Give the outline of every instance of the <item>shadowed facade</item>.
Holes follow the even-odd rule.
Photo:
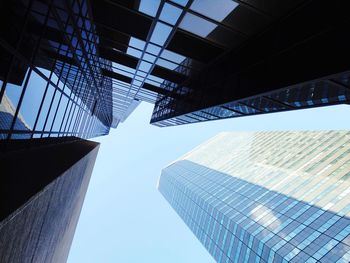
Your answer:
[[[42,220],[42,235],[35,237],[37,244],[27,243],[31,262],[65,260],[62,252],[63,248],[55,238],[58,230],[52,227],[47,233],[45,205],[51,209],[56,203],[54,196],[57,191],[78,205],[56,207],[53,213],[57,216],[57,225],[70,230],[59,240],[68,240],[66,245],[68,249],[74,223],[77,217],[82,195],[86,188],[78,186],[71,197],[69,185],[53,183],[60,180],[82,180],[88,177],[92,160],[84,162],[85,155],[79,149],[86,143],[83,139],[106,135],[128,117],[141,101],[155,104],[150,123],[161,127],[226,118],[338,104],[349,103],[350,94],[349,81],[350,59],[348,49],[350,45],[348,1],[270,0],[264,2],[253,0],[217,0],[213,1],[193,0],[18,0],[14,1],[0,1],[0,137],[1,167],[7,167],[0,179],[10,183],[1,185],[5,203],[2,208],[3,220],[15,212],[17,221],[8,221],[3,227],[2,245],[7,250],[18,235],[10,233],[11,222],[18,224],[18,229],[31,229],[27,224],[33,224],[32,232],[22,234],[37,235],[36,220]],[[26,157],[9,167],[5,158],[19,159],[22,155],[29,157],[39,170],[20,170],[27,161]],[[3,251],[2,258],[5,262],[17,256],[22,260],[24,255],[14,252],[20,247],[12,246],[13,250]],[[41,241],[48,238],[46,255],[35,258],[45,252]],[[52,149],[41,158],[33,159],[37,153]],[[40,175],[40,166],[48,168],[48,172]],[[43,204],[32,211],[38,200]],[[73,152],[80,152],[79,158],[73,158]],[[54,160],[55,151],[62,154]],[[23,218],[27,212],[34,217]],[[63,174],[71,169],[70,176]]]
[[[18,140],[15,145],[2,145],[4,151],[0,155],[1,167],[2,171],[0,181],[0,196],[2,201],[0,205],[0,261],[5,263],[38,262],[66,262],[92,171],[99,147],[98,143],[81,140],[77,138],[67,137],[64,142],[53,139],[38,139],[30,144],[24,140]],[[37,160],[42,162],[39,166]],[[25,144],[25,152],[22,144]]]
[[[162,0],[158,1],[136,0],[131,1],[111,0],[60,0],[1,1],[0,52],[0,104],[10,101],[13,107],[13,116],[6,125],[0,125],[0,135],[9,139],[22,138],[25,132],[29,138],[72,136],[87,138],[108,134],[110,128],[115,127],[126,119],[142,100],[155,105],[150,123],[162,127],[211,120],[339,104],[349,104],[349,74],[350,66],[347,48],[350,43],[348,31],[350,20],[347,12],[349,5],[348,1],[337,0],[331,4],[325,1],[290,0],[281,2],[273,0],[265,1],[263,6],[259,1],[238,1],[226,0],[210,1],[194,0],[178,1]],[[20,115],[27,125],[28,130],[17,124]]]

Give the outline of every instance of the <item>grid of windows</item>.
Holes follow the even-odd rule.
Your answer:
[[[112,121],[112,86],[108,79],[101,75],[99,58],[96,54],[96,47],[98,40],[95,34],[95,29],[91,22],[89,11],[86,0],[60,1],[46,1],[33,0],[29,1],[7,1],[1,4],[1,11],[2,21],[0,43],[0,102],[1,119],[0,123],[1,139],[17,139],[46,137],[73,136],[87,138],[107,134]]]
[[[320,27],[313,32],[308,20],[301,22],[303,18],[307,17],[306,13],[315,18],[317,10],[325,9],[319,12],[329,17],[333,21],[341,18],[341,5],[336,8],[316,4],[301,10],[309,4],[302,0],[283,2],[284,6],[278,1],[266,1],[263,6],[257,1],[193,1],[184,1],[188,5],[184,8],[186,12],[179,25],[173,39],[180,39],[175,43],[179,46],[194,35],[198,42],[202,41],[212,46],[210,50],[203,43],[202,47],[191,41],[186,42],[192,49],[188,54],[183,64],[197,65],[200,70],[190,69],[186,76],[191,76],[180,83],[171,83],[168,78],[161,87],[167,91],[159,94],[157,98],[152,116],[151,123],[160,127],[185,124],[220,119],[314,107],[338,104],[346,104],[350,103],[349,68],[345,67],[340,71],[333,70],[308,74],[312,72],[311,68],[318,68],[318,63],[303,70],[302,78],[298,79],[299,74],[293,74],[292,68],[299,67],[300,61],[308,61],[307,55],[312,52],[299,49],[292,51],[296,45],[300,45],[302,41],[308,42],[307,36],[311,38],[323,33],[321,29],[322,20],[315,19],[312,21]],[[288,15],[295,12],[300,14],[297,19],[286,22]],[[293,54],[292,58],[287,55],[277,60],[274,65],[274,58],[289,52]],[[343,35],[341,25],[334,25],[334,29],[339,27],[339,36]],[[283,25],[274,19],[283,17]],[[180,54],[185,54],[184,48],[179,47]],[[315,51],[319,46],[311,41],[314,46]],[[174,48],[175,44],[171,41],[169,46]],[[319,39],[318,44],[327,43]],[[319,50],[324,50],[330,47],[324,46]],[[292,59],[299,56],[299,62]],[[335,34],[331,34],[335,42]],[[199,54],[200,50],[204,50],[203,54]],[[186,35],[180,37],[180,32]],[[335,62],[335,68],[340,62]],[[289,69],[283,72],[282,68]],[[212,57],[216,57],[214,63]],[[258,37],[257,32],[261,33]],[[200,66],[204,63],[205,67]]]
[[[196,74],[208,61],[213,59],[225,49],[229,49],[228,38],[235,38],[235,45],[247,38],[229,22],[223,20],[231,16],[238,5],[229,0],[225,0],[215,4],[216,16],[212,18],[205,13],[206,8],[196,0],[180,1],[182,2],[168,0],[152,1],[143,0],[139,1],[104,1],[91,1],[92,10],[97,27],[97,33],[101,38],[99,45],[101,58],[106,62],[111,62],[107,69],[103,67],[105,74],[111,78],[114,90],[119,95],[112,97],[121,110],[134,100],[154,103],[163,97],[159,94],[165,94],[175,90],[178,95],[186,95],[190,90],[180,84],[192,74]],[[194,50],[183,42],[183,48],[178,49],[179,45],[175,43],[182,36],[187,36],[187,41],[195,41],[191,45],[199,46]],[[110,20],[117,16],[127,18],[130,29],[121,26]],[[123,114],[117,108],[114,114]],[[207,55],[207,48],[212,54]],[[204,27],[210,23],[209,29]],[[124,25],[125,21],[119,21]],[[260,24],[253,27],[260,27]],[[128,21],[132,21],[132,26]]]
[[[223,133],[200,146],[163,170],[158,187],[160,191],[214,258],[220,262],[350,262],[350,206],[349,202],[350,184],[348,180],[350,157],[350,132],[332,131],[329,132],[270,132],[248,133]]]
[[[224,51],[229,49],[232,42],[227,42],[233,39],[236,46],[248,37],[253,32],[240,32],[232,22],[224,20],[232,17],[236,18],[240,15],[233,12],[238,5],[230,0],[222,0],[214,5],[215,14],[208,14],[206,10],[214,6],[207,1],[204,6],[202,2],[197,0],[175,1],[168,0],[152,1],[142,0],[140,1],[130,1],[126,4],[119,0],[112,3],[108,1],[92,1],[92,8],[95,20],[99,24],[98,33],[102,36],[101,47],[101,56],[112,62],[112,67],[108,69],[114,85],[119,94],[124,94],[117,99],[120,104],[126,103],[133,99],[145,101],[152,103],[162,99],[162,95],[174,91],[179,95],[186,95],[190,90],[180,84],[192,74],[196,74],[208,62]],[[112,13],[113,11],[115,15],[126,16],[134,20],[134,33],[123,28],[115,27],[102,17]],[[184,36],[190,42],[180,44],[174,43]],[[111,38],[112,34],[116,34],[115,28],[119,37]],[[253,26],[254,30],[261,27],[261,24]],[[148,30],[141,31],[141,27]],[[241,9],[247,10],[242,5]],[[105,37],[109,41],[104,41]]]
[[[247,87],[236,85],[241,82],[230,77],[250,68],[263,57],[276,57],[268,51],[255,48],[241,53],[241,49],[260,42],[255,39],[283,18],[288,20],[290,13],[303,11],[301,7],[308,4],[317,6],[306,10],[326,11],[331,22],[342,24],[342,5],[333,5],[330,11],[319,3],[303,0],[283,2],[269,0],[262,6],[258,2],[223,0],[212,1],[192,0],[177,1],[171,0],[150,1],[146,0],[115,1],[105,0],[20,0],[1,3],[0,44],[0,66],[1,138],[25,138],[74,135],[86,138],[106,134],[110,128],[125,120],[141,101],[155,103],[151,123],[160,126],[178,125],[196,122],[344,103],[349,103],[350,92],[348,68],[320,70],[321,74],[331,71],[333,75],[319,76],[315,73],[298,80],[288,76],[284,79],[293,79],[289,84],[284,82],[260,88],[260,82],[251,84]],[[298,34],[285,43],[282,39],[290,39],[277,30],[276,39],[262,40],[263,47],[273,45],[277,55],[304,41],[329,31],[323,20],[313,22],[321,26],[310,31],[294,30]],[[248,54],[236,59],[229,58],[233,53]],[[237,66],[229,62],[246,61]],[[259,79],[247,73],[249,80]],[[347,47],[344,37],[340,42]],[[326,17],[322,13],[317,18]],[[293,31],[288,26],[286,32]],[[230,68],[239,70],[230,72]]]
[[[328,105],[350,103],[350,86],[348,85],[350,73],[346,72],[332,77],[332,79],[312,82],[307,85],[299,85],[276,92],[272,92],[268,95],[260,96],[250,99],[245,99],[203,109],[198,111],[194,111],[186,114],[174,117],[173,114],[179,109],[187,107],[180,102],[175,102],[176,98],[167,98],[162,100],[156,104],[152,117],[152,122],[159,127],[194,123],[202,121],[216,120],[225,118],[242,117],[244,116],[284,111]],[[187,105],[188,109],[192,105]]]
[[[84,138],[108,133],[109,126],[115,127],[128,116],[141,100],[153,103],[162,99],[162,95],[175,91],[178,96],[185,96],[191,92],[189,88],[181,85],[190,75],[197,74],[206,64],[225,51],[231,49],[231,44],[238,45],[267,24],[257,23],[248,30],[240,30],[232,20],[242,21],[240,13],[245,13],[248,18],[259,11],[257,7],[252,8],[243,3],[239,5],[229,0],[222,0],[214,4],[194,0],[184,1],[115,1],[79,0],[57,1],[29,0],[3,3],[1,7],[3,23],[1,24],[0,51],[1,56],[0,67],[0,99],[4,110],[10,107],[12,111],[4,111],[3,121],[12,118],[1,127],[2,134],[7,138],[22,138],[75,135]],[[208,8],[216,11],[208,14]]]

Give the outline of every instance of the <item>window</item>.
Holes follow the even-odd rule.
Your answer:
[[[220,22],[226,18],[238,5],[237,3],[231,0],[214,0],[216,1],[208,0],[194,0],[194,1],[191,6],[190,9],[210,18]]]
[[[199,17],[189,13],[187,13],[184,17],[180,24],[180,28],[199,36],[204,38],[208,36],[216,27],[217,25],[211,22]]]

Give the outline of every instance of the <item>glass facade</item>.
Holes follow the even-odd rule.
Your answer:
[[[0,6],[0,137],[9,139],[72,136],[88,138],[106,134],[126,119],[142,100],[156,105],[150,122],[160,127],[204,121],[337,104],[350,103],[349,71],[350,67],[347,49],[350,43],[346,37],[343,20],[349,18],[342,11],[348,9],[344,4],[334,5],[330,8],[318,2],[307,4],[308,0],[280,1],[267,1],[263,6],[256,1],[239,1],[223,0],[211,1],[189,0],[183,1],[165,0],[153,1],[143,0],[115,1],[103,0],[48,0],[21,0],[17,1],[3,1]],[[315,57],[308,57],[312,52],[308,49],[315,50],[321,49],[323,59],[321,64]],[[318,27],[304,27],[311,15]],[[322,19],[327,16],[333,28],[328,31],[327,23]],[[295,50],[302,42],[307,46]],[[282,17],[285,21],[282,28],[279,22]],[[289,17],[294,12],[300,16]],[[340,42],[342,46],[330,47]],[[310,60],[315,64],[305,64]],[[281,53],[286,55],[279,60]]]
[[[152,1],[97,1],[75,0],[63,1],[22,0],[1,3],[0,50],[0,139],[26,139],[44,137],[76,136],[86,138],[107,134],[110,128],[125,120],[141,101],[153,103],[162,98],[158,94],[165,94],[176,88],[191,74],[204,66],[201,56],[206,53],[204,49],[212,50],[213,46],[203,47],[200,53],[179,51],[175,40],[185,31],[193,36],[188,40],[192,41],[201,37],[224,46],[225,39],[212,33],[225,30],[221,22],[233,12],[238,5],[225,0],[209,21],[201,17],[206,8],[200,2]],[[178,93],[184,95],[188,94],[188,89],[182,88]],[[213,59],[219,53],[215,51],[209,59]],[[225,33],[235,35],[232,29]],[[203,24],[211,25],[204,29]]]
[[[176,112],[180,112],[184,109],[193,107],[195,105],[188,105],[177,102],[175,98],[168,97],[163,99],[160,104],[156,104],[152,117],[154,124],[161,127],[177,125],[229,118],[284,111],[324,106],[338,104],[348,104],[350,100],[350,86],[348,83],[350,79],[350,73],[344,73],[334,77],[331,79],[312,82],[306,85],[298,85],[279,91],[273,92],[252,98],[235,101],[207,108],[203,104],[203,109],[187,113],[176,117],[172,117]]]
[[[6,1],[1,3],[0,68],[0,84],[1,88],[0,97],[0,137],[4,139],[27,139],[31,138],[73,136],[87,138],[107,134],[112,123],[112,86],[109,80],[102,75],[100,69],[101,62],[97,56],[96,51],[98,41],[87,5],[87,1],[42,1],[33,0],[29,1]]]
[[[331,54],[329,43],[336,41],[343,42],[341,31],[346,29],[339,24],[333,26],[334,31],[328,36],[322,32],[322,20],[314,16],[329,17],[330,21],[345,19],[341,5],[329,7],[315,2],[309,5],[303,0],[283,2],[283,7],[279,1],[265,1],[263,6],[257,1],[185,1],[188,7],[177,30],[167,46],[187,56],[175,70],[187,76],[181,83],[166,78],[160,87],[167,92],[159,92],[150,123],[160,127],[178,125],[229,118],[339,104],[350,104],[349,66],[339,70],[339,59],[345,59],[338,46],[334,46],[336,53]],[[326,57],[335,59],[323,59],[322,52],[330,52]],[[283,25],[275,19],[283,17]],[[312,26],[308,17],[313,17]],[[303,41],[306,47],[301,47]],[[295,15],[289,16],[294,11]]]
[[[343,131],[314,132],[269,132],[247,133],[222,133],[201,145],[164,169],[158,185],[159,190],[217,262],[350,262],[350,133]]]

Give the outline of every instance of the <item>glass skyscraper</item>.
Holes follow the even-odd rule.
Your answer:
[[[159,190],[213,257],[220,262],[350,262],[350,132],[340,131],[289,132],[221,133],[163,169],[158,186]]]
[[[46,170],[51,183],[65,176],[64,169],[72,153],[62,151],[74,149],[82,155],[75,160],[82,173],[93,162],[92,158],[88,161],[84,159],[86,147],[90,143],[83,140],[109,134],[109,130],[125,120],[142,101],[155,104],[150,123],[160,127],[227,118],[338,104],[350,103],[350,52],[348,1],[338,1],[334,5],[320,1],[298,0],[270,1],[244,0],[218,0],[212,1],[192,0],[9,0],[0,2],[0,167],[4,166],[6,157],[13,161],[25,152],[28,164],[38,173],[37,166]],[[17,200],[24,192],[16,186],[28,180],[25,172],[14,169],[6,174],[6,179],[16,178],[10,189],[6,189],[7,200]],[[41,181],[32,180],[27,186],[32,197],[40,193],[44,186]],[[11,214],[25,205],[28,200],[27,196],[12,208]],[[8,236],[18,235],[19,240],[27,240],[20,231],[15,233],[7,232]],[[54,152],[60,153],[57,158],[46,161],[36,156],[54,157]],[[70,162],[70,168],[74,171],[75,164]],[[7,230],[20,229],[19,225]],[[55,170],[56,163],[62,169]],[[0,185],[6,185],[3,177]],[[23,213],[16,213],[26,219]],[[49,153],[45,147],[52,148]],[[85,173],[87,179],[91,174]]]
[[[108,134],[110,128],[125,120],[142,100],[156,105],[150,122],[158,126],[166,126],[313,107],[350,103],[350,59],[347,51],[350,41],[346,36],[348,28],[348,5],[345,1],[330,5],[315,1],[299,0],[265,1],[263,6],[257,1],[243,1],[221,0],[214,1],[188,0],[179,1],[171,0],[112,0],[67,0],[21,0],[17,1],[0,1],[0,139],[23,139],[73,136],[83,138],[89,138]]]

